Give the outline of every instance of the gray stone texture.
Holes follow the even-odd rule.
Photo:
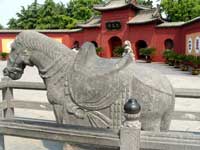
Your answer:
[[[9,76],[13,79],[19,79],[23,73],[25,65],[36,66],[47,88],[47,96],[49,101],[53,106],[56,119],[58,123],[62,123],[64,119],[68,123],[86,125],[97,127],[104,127],[119,128],[123,120],[123,111],[122,107],[127,99],[134,98],[138,100],[142,108],[141,113],[142,130],[152,130],[156,131],[163,130],[168,130],[169,127],[171,114],[174,108],[174,93],[171,85],[167,78],[155,70],[140,66],[132,61],[129,53],[120,59],[108,59],[97,57],[94,46],[90,43],[84,44],[77,55],[73,51],[61,44],[39,33],[31,31],[22,31],[17,37],[12,46],[12,50],[10,56],[6,69],[4,69],[4,74]]]

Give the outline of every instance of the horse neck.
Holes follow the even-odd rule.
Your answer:
[[[64,55],[61,51],[60,53],[56,52],[52,54],[51,55],[41,51],[35,50],[37,51],[33,51],[30,60],[31,58],[31,62],[37,67],[41,77],[44,78],[48,78],[52,77],[52,76],[60,71],[63,67],[63,66],[67,67],[68,63],[67,62],[69,61],[65,54]]]
[[[33,51],[30,60],[31,58],[31,61],[38,69],[40,71],[44,69],[49,66],[52,62],[53,61],[54,61],[53,59],[44,53],[43,53],[39,51]]]

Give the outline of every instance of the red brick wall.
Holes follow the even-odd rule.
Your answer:
[[[130,8],[121,8],[123,9],[108,11],[104,11],[102,15],[102,20],[101,27],[91,28],[84,28],[82,31],[70,33],[43,33],[50,37],[57,38],[62,38],[62,43],[71,48],[72,48],[74,41],[79,41],[80,45],[87,41],[97,41],[95,42],[105,50],[101,54],[102,57],[108,57],[108,58],[112,56],[111,48],[109,42],[110,39],[115,36],[119,37],[123,44],[125,40],[131,41],[132,47],[137,57],[136,44],[137,40],[143,40],[147,42],[148,47],[153,47],[157,50],[153,58],[154,61],[163,61],[162,54],[165,49],[165,45],[164,43],[166,39],[171,39],[174,43],[174,50],[179,53],[185,53],[186,35],[192,33],[200,32],[200,21],[194,22],[190,24],[186,25],[182,27],[164,28],[160,28],[156,27],[156,22],[149,23],[137,25],[127,25],[127,23],[136,13]],[[120,30],[116,30],[110,31],[106,29],[105,24],[108,21],[120,21],[122,26]],[[14,38],[18,33],[0,33],[0,53],[2,50],[2,38]]]
[[[181,40],[182,44],[180,45],[181,47],[184,51],[184,53],[188,53],[186,51],[186,36],[189,34],[194,34],[200,32],[200,21],[196,21],[198,22],[194,22],[186,25],[182,27],[182,36]]]

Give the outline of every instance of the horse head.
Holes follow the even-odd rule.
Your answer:
[[[26,66],[27,65],[33,66],[30,60],[29,50],[16,39],[12,44],[11,47],[11,51],[9,55],[9,57],[7,63],[7,67],[3,69],[4,76],[8,76],[12,79],[15,80],[20,79],[23,73]]]

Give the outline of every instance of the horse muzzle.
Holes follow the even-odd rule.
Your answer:
[[[4,68],[3,71],[3,75],[5,76],[9,76],[9,72],[7,68]]]
[[[4,76],[7,76],[14,80],[20,79],[23,73],[22,69],[16,68],[11,68],[5,67],[7,68],[4,68],[3,72]]]

